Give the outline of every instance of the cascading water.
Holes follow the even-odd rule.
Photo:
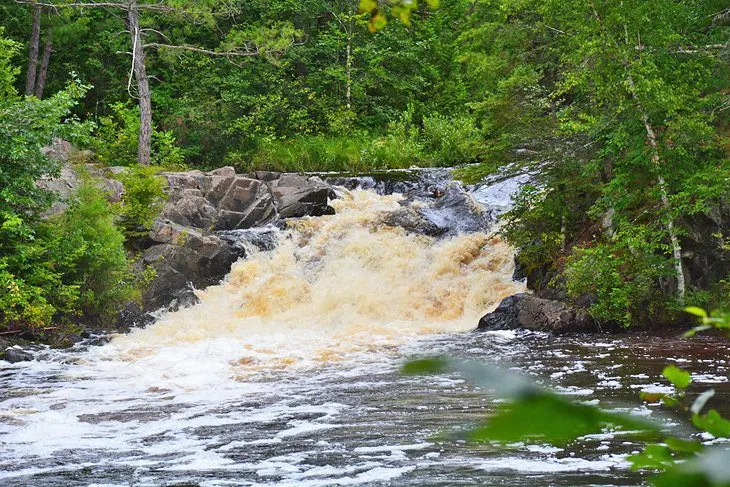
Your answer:
[[[470,334],[480,317],[506,296],[523,290],[523,284],[513,281],[513,250],[496,236],[479,231],[459,232],[453,208],[442,203],[463,196],[474,225],[503,210],[501,193],[515,185],[501,182],[499,187],[478,189],[472,198],[455,188],[436,204],[361,190],[342,191],[343,197],[332,202],[337,215],[297,220],[284,230],[271,228],[228,234],[246,246],[248,258],[237,263],[222,283],[199,292],[199,305],[161,316],[155,324],[115,337],[104,346],[79,346],[69,351],[46,351],[40,362],[0,366],[0,485],[13,486],[291,485],[296,486],[361,485],[623,485],[641,482],[641,475],[627,472],[622,458],[637,445],[610,437],[588,438],[571,450],[516,445],[507,453],[467,445],[435,436],[445,429],[480,419],[493,407],[493,400],[453,377],[403,378],[396,371],[404,357],[440,353],[508,360],[529,373],[552,375],[563,392],[586,397],[614,395],[616,384],[630,391],[636,384],[656,387],[652,378],[626,367],[627,355],[634,353],[642,371],[651,369],[646,359],[675,352],[671,349],[658,353],[642,341],[550,339],[545,335],[509,332]],[[695,381],[716,382],[727,371],[714,360]],[[479,201],[496,202],[494,208],[477,208]]]

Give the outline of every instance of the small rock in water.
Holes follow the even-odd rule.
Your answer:
[[[32,354],[20,348],[20,347],[15,346],[6,349],[3,358],[7,361],[11,363],[15,363],[25,361],[32,361],[34,357]]]

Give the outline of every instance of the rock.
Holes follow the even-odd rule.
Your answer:
[[[419,209],[420,214],[434,225],[450,235],[462,232],[484,231],[488,228],[492,221],[491,217],[459,184],[453,183],[448,185],[443,193],[430,205]]]
[[[193,289],[202,289],[210,285],[217,284],[229,271],[232,264],[245,255],[244,250],[235,247],[225,240],[214,234],[208,234],[197,229],[183,227],[173,223],[158,225],[155,235],[156,241],[164,243],[150,247],[143,255],[143,261],[154,269],[156,274],[144,296],[145,310],[151,311],[161,308],[176,309],[198,302]]]
[[[56,178],[43,179],[37,182],[38,186],[42,188],[56,193],[57,198],[50,208],[40,215],[45,218],[61,213],[68,207],[68,201],[76,192],[83,182],[78,173],[77,166],[73,166],[69,164],[64,164],[61,168],[60,175]],[[88,172],[95,180],[95,182],[100,189],[106,193],[108,202],[117,203],[121,201],[124,190],[123,184],[109,173],[108,168],[101,168],[92,164],[82,165],[84,171]]]
[[[21,348],[17,346],[14,346],[6,349],[3,358],[7,361],[11,363],[16,363],[24,361],[32,361],[34,358],[30,352],[26,351]]]
[[[597,331],[597,326],[586,310],[572,307],[562,302],[545,299],[526,293],[522,293],[505,298],[500,304],[495,311],[484,316],[479,322],[478,329],[483,331],[506,330],[521,328],[536,331],[560,333],[571,333]]]
[[[386,215],[383,220],[384,225],[400,227],[411,233],[416,233],[433,237],[439,237],[444,235],[447,231],[447,229],[439,227],[431,221],[426,219],[417,211],[410,207],[407,207],[391,212]]]
[[[187,188],[180,191],[176,198],[168,201],[161,215],[162,218],[183,226],[192,227],[210,230],[216,222],[218,218],[218,213],[216,209],[202,194],[200,190],[191,188]]]
[[[70,142],[55,137],[50,144],[52,145],[41,148],[41,153],[48,158],[59,162],[68,163],[72,154],[75,150],[73,146]]]
[[[240,177],[236,177],[220,201],[218,208],[218,217],[213,228],[217,230],[230,230],[244,228],[248,228],[265,224],[276,216],[276,208],[274,198],[266,183],[252,179]]]

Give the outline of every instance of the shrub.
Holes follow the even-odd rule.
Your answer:
[[[473,118],[468,116],[448,117],[437,113],[423,118],[423,131],[422,136],[424,149],[434,161],[432,165],[445,166],[451,166],[468,163],[476,162],[480,155],[483,143],[478,129]]]
[[[608,322],[617,322],[625,326],[636,324],[651,319],[664,309],[666,299],[660,292],[658,286],[659,279],[671,276],[671,266],[667,265],[667,260],[659,251],[659,244],[654,244],[649,236],[645,245],[640,248],[626,246],[619,241],[608,243],[600,243],[593,247],[576,249],[567,261],[565,271],[567,294],[574,299],[588,294],[593,302],[589,309],[592,316],[599,321]]]
[[[51,222],[58,237],[54,254],[57,259],[65,258],[66,267],[63,271],[63,281],[68,285],[78,287],[79,293],[78,310],[90,316],[104,319],[113,315],[118,303],[132,298],[134,292],[131,280],[130,268],[124,248],[125,237],[119,228],[114,225],[115,214],[103,191],[99,189],[91,180],[86,180],[80,187],[67,210]]]
[[[159,168],[152,166],[148,167],[137,165],[130,168],[120,177],[125,189],[123,196],[123,200],[120,210],[120,222],[129,237],[136,237],[146,234],[154,219],[160,212],[165,202],[165,182],[163,178],[158,176]]]

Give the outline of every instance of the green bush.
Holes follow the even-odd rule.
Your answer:
[[[483,146],[483,142],[474,119],[468,116],[450,117],[438,114],[424,117],[422,138],[424,149],[434,161],[432,165],[445,166],[451,166],[475,162],[478,160]]]
[[[639,247],[631,247],[618,241],[609,243],[600,243],[592,247],[577,248],[567,260],[565,271],[567,294],[573,298],[589,295],[593,302],[588,310],[596,320],[606,322],[617,322],[625,326],[636,324],[645,324],[663,311],[666,299],[659,290],[658,281],[671,275],[671,267],[667,263],[667,258],[660,254],[660,244],[652,242],[651,237],[647,236],[646,244]]]
[[[162,177],[158,176],[159,168],[154,166],[148,167],[137,165],[131,167],[120,177],[125,189],[122,204],[120,208],[120,222],[129,237],[145,236],[150,226],[165,204],[165,181]]]
[[[123,166],[132,167],[137,164],[138,150],[138,141],[140,125],[139,107],[131,108],[121,102],[111,105],[114,114],[100,118],[95,136],[91,141],[91,147],[100,161],[109,166]],[[152,141],[152,164],[161,166],[179,168],[184,165],[184,153],[177,145],[172,131],[158,131],[153,126]]]
[[[118,304],[133,297],[134,292],[129,264],[124,248],[125,238],[122,232],[115,224],[115,213],[105,194],[89,179],[81,185],[66,211],[50,222],[58,237],[57,246],[54,250],[58,259],[65,258],[67,267],[63,271],[63,281],[68,285],[78,287],[79,293],[78,310],[88,316],[104,319],[113,315]]]

